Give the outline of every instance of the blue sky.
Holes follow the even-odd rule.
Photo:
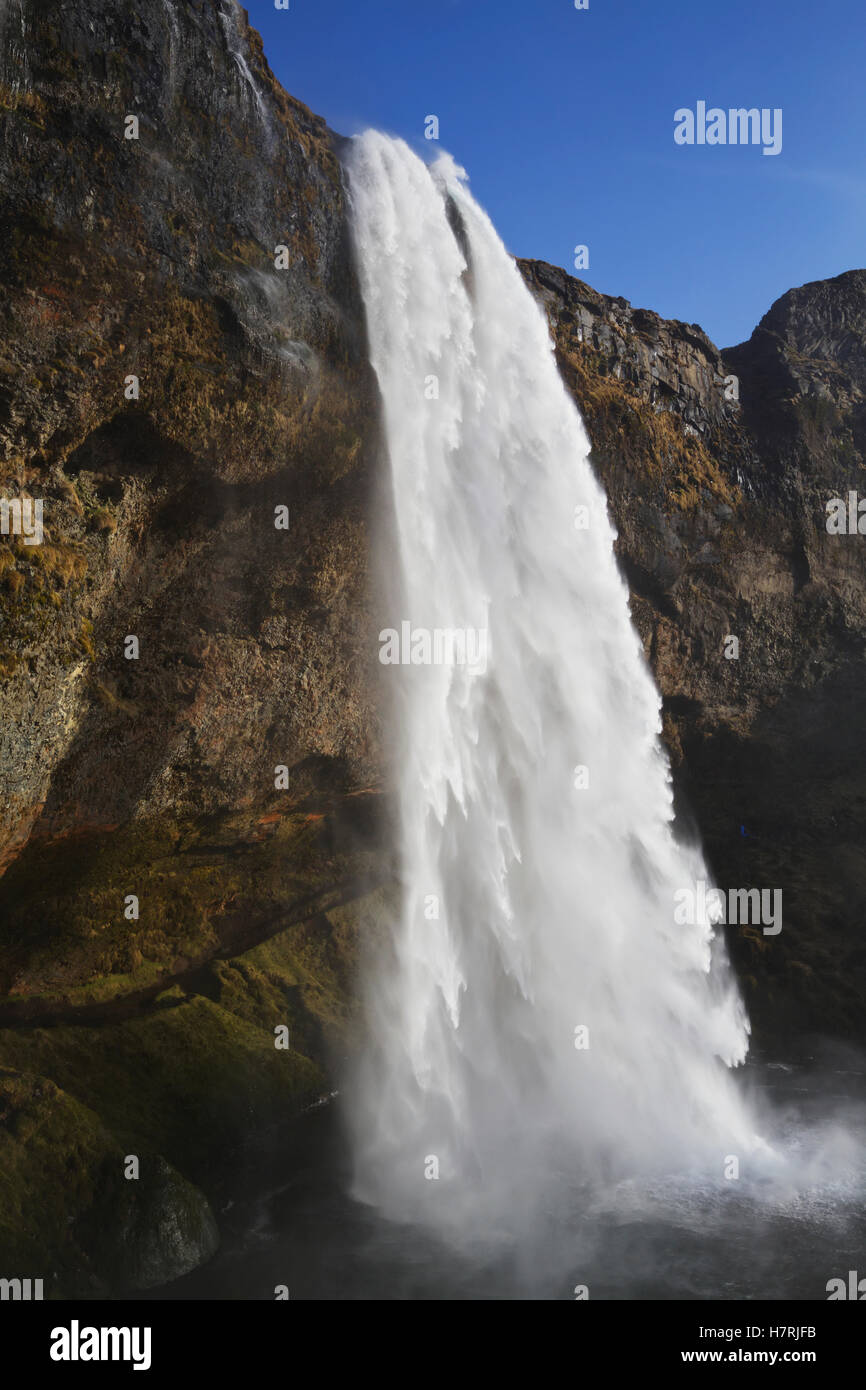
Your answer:
[[[404,138],[427,155],[446,148],[467,170],[472,188],[512,252],[561,264],[599,290],[703,327],[720,347],[744,340],[774,299],[790,287],[866,265],[866,12],[863,0],[683,0],[589,0],[589,10],[576,11],[573,0],[290,0],[289,11],[277,11],[272,0],[249,0],[250,21],[262,33],[270,65],[284,86],[345,135],[373,125]],[[759,146],[676,146],[674,112],[703,100],[710,107],[782,108],[782,153],[766,157]],[[440,144],[424,141],[424,119],[434,113],[440,120]],[[574,271],[575,245],[589,246],[589,269]]]

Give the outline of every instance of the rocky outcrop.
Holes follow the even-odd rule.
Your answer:
[[[49,1080],[0,1068],[0,1156],[3,1160],[4,1200],[0,1222],[0,1245],[6,1269],[38,1271],[29,1277],[42,1279],[45,1298],[72,1288],[101,1297],[112,1291],[136,1291],[164,1284],[191,1271],[214,1254],[220,1245],[216,1220],[204,1196],[159,1155],[124,1153],[96,1115]],[[39,1192],[39,1203],[32,1201],[31,1193]],[[46,1270],[46,1255],[50,1255],[50,1270]]]
[[[159,0],[140,8],[118,0],[60,8],[43,0],[9,0],[0,9],[0,497],[44,500],[44,544],[0,536],[0,1062],[31,1088],[35,1108],[73,1109],[99,1126],[58,1225],[48,1223],[42,1195],[58,1175],[33,1163],[33,1143],[51,1116],[0,1125],[0,1161],[17,1219],[0,1230],[0,1271],[30,1268],[35,1242],[59,1272],[56,1290],[92,1290],[115,1258],[71,1237],[103,1227],[89,1168],[118,1175],[123,1154],[144,1152],[215,1196],[225,1173],[273,1123],[296,1116],[330,1089],[329,1064],[351,1033],[356,929],[389,865],[372,843],[380,759],[371,675],[377,651],[366,630],[370,467],[376,436],[376,404],[331,132],[277,85],[243,11],[233,0]],[[210,1249],[206,1228],[177,1227],[173,1266],[170,1214],[159,1251],[138,1249],[139,1218],[122,1205],[135,1183],[109,1186],[118,1200],[114,1233],[131,1232],[122,1262],[170,1277],[193,1250]],[[278,1052],[274,1029],[285,1029],[291,1046]]]
[[[368,682],[375,648],[363,639],[367,592],[366,495],[376,407],[348,244],[340,173],[327,127],[277,86],[240,8],[227,0],[135,10],[122,0],[69,12],[35,0],[9,0],[3,75],[0,435],[4,496],[44,499],[45,544],[11,538],[2,545],[0,858],[12,867],[0,888],[9,925],[0,973],[5,992],[22,999],[92,986],[95,978],[151,976],[152,985],[202,962],[233,929],[201,927],[242,911],[245,894],[256,897],[254,859],[262,844],[319,816],[330,827],[347,795],[369,786],[377,771],[375,710]],[[243,885],[213,871],[233,851]],[[344,813],[350,821],[363,813],[357,795]]]
[[[866,270],[792,290],[772,307],[747,344],[719,353],[697,326],[677,323],[601,295],[550,266],[524,261],[523,273],[549,315],[561,370],[583,411],[618,532],[617,551],[632,592],[632,610],[664,699],[665,729],[685,813],[692,812],[721,886],[781,889],[784,927],[777,937],[745,924],[729,934],[760,1044],[825,1032],[862,1038],[866,1032],[866,951],[862,933],[864,898],[857,848],[866,830],[866,744],[857,710],[866,675],[866,573],[863,536],[827,534],[827,501],[864,485],[863,399],[866,386]],[[738,638],[738,658],[726,657],[729,636]]]
[[[357,292],[351,269],[339,168],[326,126],[278,88],[240,9],[232,3],[158,4],[140,12],[122,1],[62,11],[38,0],[10,0],[6,15],[2,163],[3,350],[0,365],[0,455],[6,494],[44,497],[48,545],[3,547],[3,850],[75,828],[115,825],[135,816],[213,813],[270,802],[278,763],[294,770],[293,795],[366,782],[374,765],[373,716],[363,670],[368,647],[357,642],[365,595],[364,488],[375,413]],[[126,636],[138,638],[140,657],[126,660]],[[274,526],[279,506],[288,508],[288,530]]]

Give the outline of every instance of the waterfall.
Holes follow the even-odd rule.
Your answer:
[[[695,1169],[722,1183],[724,1161],[759,1144],[730,1070],[747,1055],[748,1025],[720,934],[706,915],[682,926],[675,919],[676,894],[710,877],[699,852],[674,836],[671,775],[661,740],[661,702],[630,619],[627,588],[617,569],[604,493],[591,470],[587,432],[557,370],[547,324],[490,221],[468,192],[465,173],[445,154],[429,168],[403,143],[371,131],[353,141],[347,159],[348,195],[372,361],[381,394],[395,525],[380,655],[390,708],[402,871],[402,909],[367,963],[366,1000],[370,1037],[353,1089],[358,1194],[394,1217],[431,1220],[457,1231],[482,1220],[507,1225],[515,1209],[546,1200],[552,1183],[580,1185],[595,1176]]]
[[[270,119],[263,99],[243,51],[238,22],[240,6],[239,0],[226,0],[230,8],[226,11],[221,8],[217,11],[222,27],[228,51],[242,80],[244,88],[252,98],[259,119],[269,142],[272,134]]]
[[[13,93],[28,88],[30,79],[29,66],[29,46],[27,40],[27,19],[25,15],[23,0],[0,0],[0,81],[5,82]]]

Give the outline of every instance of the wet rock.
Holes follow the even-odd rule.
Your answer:
[[[96,1245],[96,1260],[109,1287],[134,1291],[169,1283],[205,1262],[215,1254],[220,1244],[216,1220],[204,1195],[159,1156],[143,1160],[139,1180],[126,1182],[116,1201],[98,1211],[103,1237]]]

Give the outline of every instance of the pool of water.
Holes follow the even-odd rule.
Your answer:
[[[866,1064],[848,1054],[794,1063],[750,1062],[744,1080],[758,1099],[774,1147],[785,1159],[780,1173],[718,1184],[676,1174],[654,1179],[584,1184],[565,1174],[553,1184],[522,1235],[487,1233],[482,1244],[464,1240],[458,1249],[421,1226],[393,1223],[351,1196],[352,1167],[337,1100],[304,1118],[284,1154],[275,1152],[253,1182],[247,1177],[221,1211],[222,1250],[207,1266],[165,1288],[150,1291],[150,1298],[274,1300],[276,1286],[287,1286],[291,1300],[574,1299],[578,1286],[586,1286],[590,1299],[741,1300],[827,1300],[827,1281],[856,1270],[866,1277]]]

